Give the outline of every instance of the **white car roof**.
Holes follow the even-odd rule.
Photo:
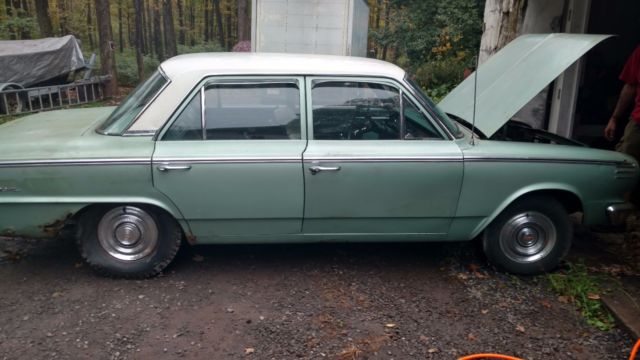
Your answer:
[[[209,75],[255,75],[259,74],[270,75],[339,75],[362,76],[381,76],[401,80],[405,75],[405,71],[395,65],[380,60],[357,57],[324,55],[297,54],[257,53],[199,53],[176,56],[162,63],[161,68],[170,79],[178,79],[186,75],[190,77],[203,77]]]
[[[291,54],[261,53],[198,53],[176,56],[162,63],[160,69],[170,81],[167,85],[132,125],[128,130],[132,133],[151,133],[160,128],[173,112],[201,80],[209,76],[238,76],[253,75],[298,76],[313,75],[379,77],[394,79],[399,82],[403,81],[405,74],[404,70],[392,64],[379,60],[356,57],[321,55]]]

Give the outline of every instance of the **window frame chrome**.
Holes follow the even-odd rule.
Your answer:
[[[136,136],[153,136],[150,131],[145,130],[131,131],[129,130],[140,118],[146,111],[165,90],[173,81],[168,77],[160,65],[157,69],[158,73],[166,80],[165,84],[161,87],[151,99],[125,128],[121,133],[117,134],[111,134],[101,131],[96,128],[96,133],[103,135],[112,136],[125,136],[129,137]]]
[[[275,74],[271,75],[267,74],[259,74],[255,75],[247,74],[241,74],[239,75],[209,75],[203,78],[197,83],[173,112],[169,118],[154,134],[153,141],[164,141],[164,137],[166,133],[182,112],[189,104],[194,96],[201,95],[201,124],[203,133],[206,133],[205,101],[204,94],[207,86],[216,84],[233,85],[238,85],[274,83],[292,83],[297,85],[299,93],[300,113],[301,139],[289,139],[294,141],[307,139],[306,135],[306,106],[305,77],[301,75]],[[207,141],[206,134],[203,134],[203,138],[196,140],[176,140],[179,141]]]
[[[417,96],[409,90],[411,88],[403,81],[392,78],[376,76],[361,76],[327,75],[310,75],[305,76],[307,97],[307,124],[308,140],[314,140],[313,123],[313,89],[315,84],[326,82],[338,82],[342,81],[361,82],[366,82],[390,86],[396,89],[400,97],[400,127],[399,140],[405,140],[403,135],[406,128],[404,113],[404,102],[403,95],[407,95],[406,96],[434,127],[441,137],[437,138],[416,139],[415,141],[433,141],[452,140],[457,139],[447,129],[446,127],[428,106],[417,100]],[[339,142],[345,140],[335,140]],[[374,140],[378,142],[384,140]]]

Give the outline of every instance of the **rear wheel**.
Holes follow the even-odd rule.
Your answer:
[[[182,239],[181,229],[173,218],[164,212],[147,206],[125,206],[97,207],[90,210],[82,216],[78,225],[77,241],[82,256],[92,268],[105,275],[128,278],[145,278],[157,275],[169,264],[176,254]]]
[[[484,252],[490,261],[501,268],[516,274],[537,274],[547,272],[555,268],[566,255],[570,249],[572,237],[572,227],[567,213],[562,205],[553,198],[545,196],[537,196],[522,198],[507,208],[489,225],[484,234],[483,244]]]

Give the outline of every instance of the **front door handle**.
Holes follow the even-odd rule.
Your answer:
[[[326,171],[327,172],[336,172],[341,170],[341,167],[339,166],[332,167],[318,166],[310,166],[309,169],[313,176],[314,175],[320,172]]]
[[[191,166],[186,164],[175,165],[167,164],[162,164],[157,166],[157,169],[162,172],[170,171],[175,170],[186,171],[191,169]]]

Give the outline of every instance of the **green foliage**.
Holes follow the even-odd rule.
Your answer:
[[[116,51],[116,68],[118,84],[120,86],[135,86],[139,83],[135,50],[131,49],[126,49],[121,53]],[[152,54],[148,55],[143,55],[143,60],[144,76],[145,78],[155,71],[159,65],[159,60]],[[96,60],[94,67],[94,74],[100,74],[101,72],[100,56],[97,53]],[[88,57],[89,51],[83,50],[83,53]]]
[[[25,17],[15,16],[6,19],[0,22],[0,30],[1,38],[9,39],[12,36],[19,39],[20,38],[20,34],[24,33],[31,34],[34,29],[35,29],[36,25],[34,18],[30,17]]]
[[[473,68],[475,57],[479,48],[482,31],[482,10],[484,6],[484,0],[390,0],[390,21],[387,26],[371,30],[370,36],[378,50],[386,46],[393,51],[392,60],[415,74],[415,79],[436,100],[440,99],[462,80],[465,68]]]
[[[423,88],[427,89],[427,93],[436,103],[450,92],[457,84],[463,80],[464,71],[466,67],[465,62],[455,58],[450,58],[446,59],[433,59],[416,68],[414,72],[415,79]]]
[[[122,86],[134,86],[139,83],[136,58],[134,49],[125,49],[123,53],[117,52],[116,55],[116,63],[118,80],[118,84]],[[215,52],[226,51],[220,46],[214,42],[200,44],[190,47],[179,45],[178,48],[178,53],[182,54],[204,52]],[[160,63],[155,56],[151,54],[152,55],[144,55],[143,59],[145,79],[147,77],[156,70]]]
[[[227,50],[225,48],[214,41],[215,42],[208,42],[192,46],[178,45],[178,54],[198,53],[205,52],[222,52]]]
[[[610,313],[606,311],[602,305],[598,295],[601,291],[595,278],[589,274],[585,265],[581,263],[579,264],[571,264],[569,270],[565,273],[553,274],[547,275],[551,288],[560,295],[566,297],[576,305],[587,322],[591,325],[602,331],[607,331],[612,329],[614,325],[614,320]]]

